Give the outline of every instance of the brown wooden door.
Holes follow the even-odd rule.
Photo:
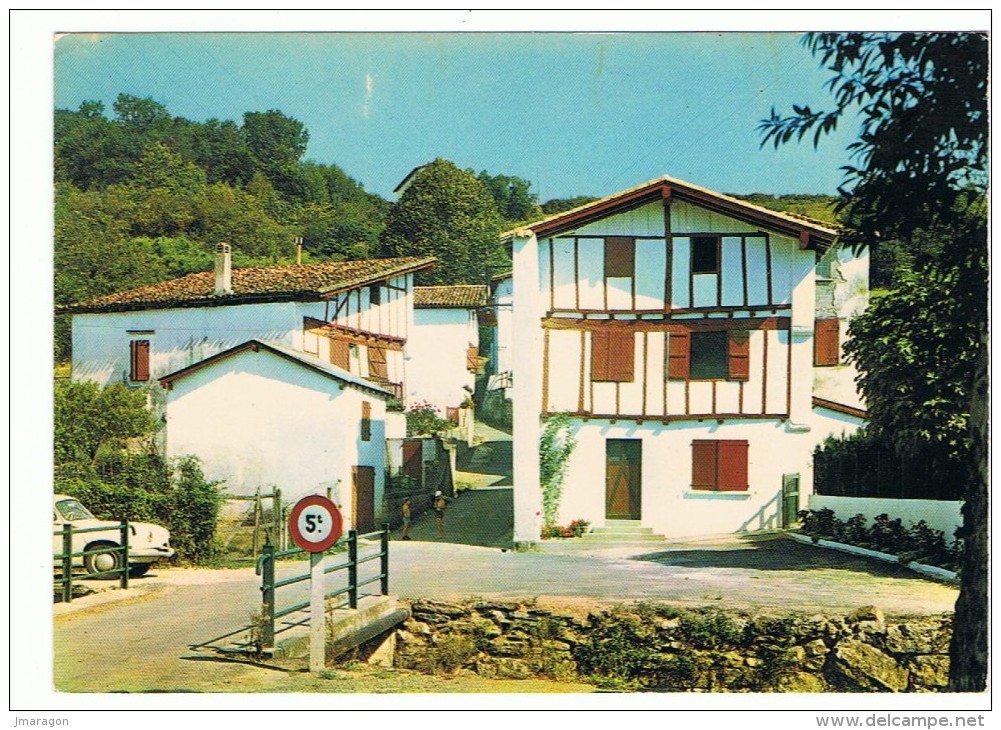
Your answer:
[[[423,470],[423,442],[419,439],[404,440],[403,445],[403,474],[415,480],[417,486],[422,486]]]
[[[637,439],[608,439],[606,443],[606,518],[615,519],[640,519],[641,511],[641,441]]]
[[[374,501],[375,471],[373,467],[361,466],[356,466],[352,468],[353,486],[353,524],[355,529],[362,533],[375,530]]]

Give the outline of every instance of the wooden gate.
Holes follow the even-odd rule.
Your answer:
[[[606,517],[612,519],[640,519],[641,511],[641,440],[633,439],[608,439],[606,443]]]
[[[356,466],[352,468],[353,488],[353,527],[360,532],[368,532],[374,530],[374,511],[375,497],[374,493],[375,477],[374,467],[362,466]]]
[[[800,474],[784,474],[782,478],[782,528],[788,528],[797,522],[798,518],[799,500],[799,490]]]

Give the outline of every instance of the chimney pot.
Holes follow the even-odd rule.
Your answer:
[[[232,273],[231,248],[228,243],[219,243],[216,248],[215,267],[215,285],[214,294],[218,296],[229,295],[233,294],[232,285]]]

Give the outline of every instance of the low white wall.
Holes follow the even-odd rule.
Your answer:
[[[867,498],[824,496],[814,494],[809,496],[808,505],[811,510],[831,509],[840,520],[846,520],[858,514],[864,514],[870,522],[874,517],[885,513],[892,519],[900,518],[905,526],[924,520],[931,528],[943,531],[947,542],[953,539],[955,530],[962,524],[961,501],[922,500],[883,498]]]

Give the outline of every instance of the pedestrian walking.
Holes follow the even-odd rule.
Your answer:
[[[441,538],[445,536],[444,517],[444,513],[447,503],[446,499],[440,490],[435,492],[432,506],[434,510],[437,527],[438,535]]]
[[[406,498],[403,503],[401,509],[403,519],[402,540],[411,540],[409,533],[411,522],[411,502],[410,498]]]

